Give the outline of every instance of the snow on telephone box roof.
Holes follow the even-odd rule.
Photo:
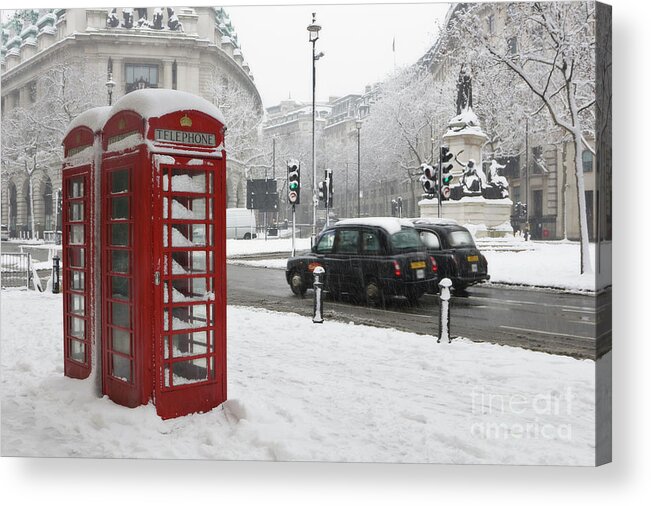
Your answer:
[[[154,89],[150,88],[131,92],[121,98],[112,106],[111,116],[125,110],[130,110],[135,112],[145,119],[160,117],[173,112],[188,110],[195,110],[205,113],[225,126],[225,121],[222,113],[217,107],[203,98],[183,91],[166,89]]]
[[[111,112],[111,106],[102,106],[86,110],[72,120],[64,134],[64,139],[74,129],[81,126],[87,126],[94,134],[102,129]]]

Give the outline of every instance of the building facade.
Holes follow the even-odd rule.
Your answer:
[[[2,112],[3,122],[18,108],[25,111],[48,97],[38,96],[42,88],[40,80],[47,71],[57,66],[72,69],[79,81],[78,99],[86,98],[85,107],[104,105],[134,90],[148,87],[176,89],[197,94],[221,107],[225,90],[238,89],[261,119],[263,110],[261,100],[250,69],[244,58],[234,29],[227,14],[222,8],[204,7],[155,8],[157,9],[42,9],[38,11],[23,11],[3,27],[1,55]],[[33,221],[36,236],[55,229],[57,190],[61,185],[60,157],[49,157],[49,162],[37,167],[30,178],[21,163],[9,156],[2,156],[2,223],[8,225],[12,236],[22,233],[30,233]],[[228,207],[243,207],[245,203],[245,168],[238,162],[228,161]],[[79,106],[69,98],[68,108]],[[111,91],[107,87],[108,82],[114,83]]]

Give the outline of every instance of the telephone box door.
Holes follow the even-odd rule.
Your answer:
[[[213,159],[192,159],[176,156],[171,164],[169,156],[162,157],[154,156],[153,169],[155,174],[152,201],[152,213],[154,217],[153,254],[155,352],[156,360],[155,398],[158,415],[167,418],[211,409],[226,400],[226,355],[225,196],[225,174],[222,161]]]

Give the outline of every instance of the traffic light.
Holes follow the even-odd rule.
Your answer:
[[[299,162],[294,160],[287,162],[287,170],[288,192],[288,202],[293,205],[297,205],[300,204],[300,166]]]
[[[326,203],[326,207],[332,208],[333,204],[333,179],[332,170],[325,169],[325,181],[327,198]]]
[[[450,196],[450,188],[449,186],[453,177],[451,173],[453,166],[452,160],[454,155],[450,151],[448,146],[441,146],[440,151],[440,158],[439,158],[441,170],[441,199],[446,201]]]
[[[422,164],[421,167],[423,173],[420,178],[420,181],[425,192],[430,199],[436,192],[438,185],[437,181],[438,177],[437,170],[431,166],[427,164]]]
[[[327,192],[326,187],[326,181],[320,181],[318,184],[318,199],[321,201],[325,201],[326,196]]]

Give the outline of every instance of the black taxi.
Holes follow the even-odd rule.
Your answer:
[[[423,218],[412,220],[429,255],[433,256],[437,262],[440,279],[448,277],[452,282],[455,291],[463,291],[469,286],[489,280],[488,265],[486,258],[478,249],[469,230],[452,220],[440,219],[430,219]]]
[[[438,267],[435,258],[428,254],[420,239],[418,231],[409,220],[383,217],[348,219],[342,220],[321,232],[310,254],[287,259],[286,278],[292,292],[301,297],[313,284],[313,271],[318,266],[325,268],[324,289],[335,297],[346,292],[357,299],[372,304],[384,304],[388,297],[405,296],[412,304],[438,283]]]

